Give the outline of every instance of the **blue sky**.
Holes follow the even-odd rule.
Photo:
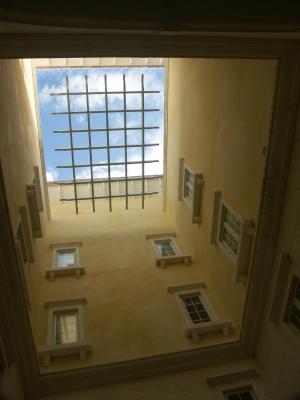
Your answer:
[[[145,160],[158,159],[158,163],[145,164],[145,175],[163,174],[164,98],[164,68],[160,67],[144,68],[131,67],[133,68],[65,68],[37,69],[37,75],[41,125],[45,158],[47,180],[63,180],[72,179],[72,169],[57,169],[57,165],[71,164],[71,157],[70,152],[55,151],[55,148],[70,147],[69,133],[53,133],[53,130],[68,129],[68,115],[52,115],[52,112],[67,111],[67,101],[66,96],[50,96],[50,92],[66,92],[65,79],[67,74],[69,78],[70,91],[80,92],[85,90],[85,75],[88,75],[89,91],[104,91],[104,74],[107,75],[108,91],[123,91],[123,74],[126,75],[127,90],[141,90],[141,74],[144,74],[144,90],[160,90],[160,94],[145,94],[145,108],[160,108],[159,112],[145,112],[145,126],[159,126],[159,129],[145,131],[145,143],[159,143],[159,146],[145,148]],[[70,96],[71,111],[86,111],[86,95]],[[89,95],[90,110],[105,110],[105,95]],[[72,123],[73,129],[87,129],[87,113],[72,115]],[[141,94],[127,94],[126,99],[128,109],[141,109]],[[108,95],[108,109],[123,109],[123,95]],[[95,113],[90,116],[91,128],[105,128],[105,114]],[[137,112],[128,112],[127,117],[127,127],[141,127],[141,114]],[[110,113],[109,118],[109,124],[111,128],[123,128],[123,113]],[[88,131],[80,133],[73,133],[73,146],[88,146]],[[120,130],[110,132],[110,144],[117,145],[124,145],[124,131]],[[99,146],[106,146],[106,132],[92,132],[92,145]],[[93,163],[105,163],[107,159],[107,151],[102,149],[92,150]],[[127,144],[141,144],[141,130],[127,131]],[[75,164],[84,164],[89,163],[89,150],[75,151]],[[140,161],[142,156],[141,148],[129,148],[127,153],[128,161]],[[111,162],[124,162],[124,149],[111,149],[110,154]],[[76,168],[76,179],[90,179],[90,168]],[[120,177],[125,176],[125,166],[111,166],[111,177]],[[141,176],[141,164],[128,165],[128,176]],[[94,178],[107,178],[107,167],[93,167]]]

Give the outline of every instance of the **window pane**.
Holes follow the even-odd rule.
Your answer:
[[[54,344],[64,344],[76,342],[78,341],[78,310],[70,310],[68,311],[56,312],[54,315],[55,322],[54,320]]]
[[[76,263],[76,250],[74,249],[69,249],[67,250],[61,250],[57,251],[57,262],[56,266],[62,268],[70,266],[74,266]]]
[[[170,239],[166,239],[164,240],[155,240],[155,244],[157,249],[161,256],[172,256],[176,255],[175,249],[173,247],[172,242]]]
[[[296,284],[296,286],[294,290],[293,297],[288,317],[289,322],[293,324],[296,329],[300,331],[300,302],[299,298],[300,290],[300,279],[296,278],[297,279]]]
[[[203,303],[202,303],[200,295],[192,295],[188,296],[180,297],[191,320],[194,324],[198,323],[202,323],[211,321],[211,319]]]

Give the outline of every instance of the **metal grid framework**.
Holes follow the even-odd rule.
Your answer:
[[[54,130],[53,133],[58,134],[68,134],[70,146],[62,148],[56,148],[55,151],[69,152],[71,156],[71,165],[57,165],[57,168],[72,169],[74,192],[74,198],[60,199],[63,201],[75,201],[76,214],[78,214],[78,202],[84,200],[91,200],[93,212],[95,212],[95,200],[100,199],[109,199],[109,210],[112,211],[112,198],[125,197],[126,211],[128,208],[128,200],[130,196],[141,196],[141,202],[143,210],[145,205],[145,196],[153,195],[160,193],[157,191],[145,192],[145,164],[160,162],[157,159],[145,160],[145,147],[159,146],[159,143],[145,143],[145,131],[150,130],[158,129],[160,126],[145,126],[145,113],[150,112],[156,112],[161,111],[157,108],[145,108],[145,94],[159,94],[160,90],[145,90],[144,85],[144,74],[141,74],[141,90],[126,90],[126,77],[123,73],[123,91],[108,91],[107,86],[107,75],[104,75],[104,91],[89,91],[88,75],[85,75],[85,91],[79,92],[70,92],[69,77],[66,75],[66,92],[51,93],[52,96],[66,96],[67,102],[67,111],[53,112],[53,115],[68,115],[68,129],[62,130]],[[91,181],[91,196],[83,197],[78,196],[76,176],[76,168],[81,168],[88,167],[90,171]],[[107,167],[108,173],[108,195],[98,196],[95,195],[95,184],[98,180],[94,176],[93,168],[100,166]],[[142,185],[142,189],[140,193],[129,193],[128,186],[128,181],[134,177],[128,176],[128,164],[140,164],[142,167],[142,173],[140,178]],[[125,166],[125,177],[119,179],[125,181],[125,194],[112,194],[112,187],[111,166]],[[72,111],[70,98],[73,96],[81,96],[85,94],[86,102],[86,111]],[[104,95],[105,103],[105,110],[90,110],[90,95]],[[73,129],[72,124],[72,116],[77,114],[87,115],[87,129]],[[141,109],[128,109],[126,99],[127,94],[136,94],[141,95]],[[123,122],[124,126],[121,128],[111,128],[109,124],[109,117],[110,113],[123,113]],[[108,95],[123,95],[123,109],[109,109]],[[91,114],[105,114],[105,128],[91,129]],[[133,127],[127,127],[127,113],[141,113],[142,119],[141,126]],[[88,146],[78,147],[74,147],[74,133],[83,133],[88,132]],[[115,131],[124,131],[124,145],[110,145],[110,133]],[[106,146],[94,146],[92,143],[92,132],[102,132],[106,133]],[[141,131],[142,137],[141,144],[127,144],[127,135],[128,131],[137,131]],[[107,150],[107,162],[103,163],[97,163],[93,162],[93,155],[92,151],[98,149]],[[75,151],[89,150],[89,162],[82,164],[75,164]],[[141,161],[128,161],[128,148],[142,148],[142,153]],[[125,158],[124,162],[111,162],[111,155],[110,153],[112,149],[124,149]]]

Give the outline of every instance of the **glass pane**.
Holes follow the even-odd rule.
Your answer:
[[[70,310],[68,311],[58,312],[54,314],[55,322],[54,326],[56,331],[54,332],[55,336],[54,340],[55,344],[64,344],[76,342],[78,341],[78,310]]]
[[[70,249],[66,250],[61,250],[57,251],[57,262],[56,266],[60,268],[68,267],[70,266],[74,266],[76,263],[76,253],[75,249]]]

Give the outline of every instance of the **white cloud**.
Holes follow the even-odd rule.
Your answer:
[[[53,181],[57,181],[59,179],[59,175],[57,171],[52,167],[50,166],[46,172],[46,176],[47,182]]]

